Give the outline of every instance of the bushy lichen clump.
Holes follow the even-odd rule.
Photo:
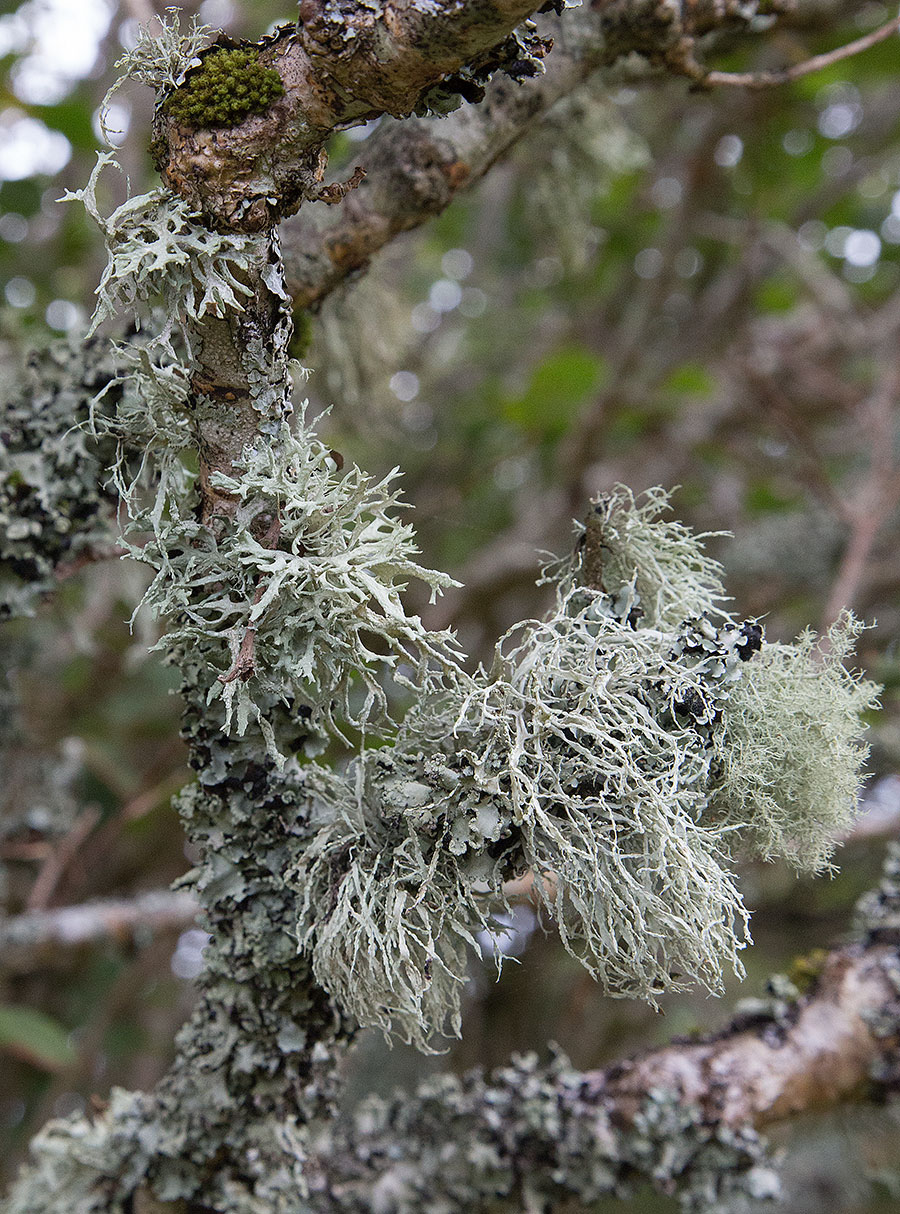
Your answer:
[[[200,66],[190,72],[184,83],[168,96],[164,104],[164,112],[181,125],[197,128],[234,125],[250,115],[264,112],[276,99],[284,95],[284,85],[277,71],[261,65],[258,51],[253,48],[223,48],[215,48],[205,55]]]
[[[492,669],[425,688],[392,749],[363,755],[344,783],[333,776],[328,819],[291,877],[301,896],[299,926],[320,982],[365,1023],[395,1029],[421,1045],[435,1029],[457,1029],[466,950],[505,902],[505,882],[531,872],[537,897],[556,920],[563,942],[612,993],[648,997],[698,981],[716,991],[725,965],[739,971],[748,920],[730,863],[737,850],[785,856],[800,867],[819,868],[853,809],[863,749],[857,740],[860,710],[871,703],[874,689],[842,668],[854,631],[847,621],[831,632],[831,657],[820,663],[807,636],[796,646],[765,646],[760,625],[735,621],[724,609],[719,569],[685,528],[658,518],[666,497],[657,491],[642,506],[620,490],[595,508],[581,559],[558,571],[558,603],[546,619],[521,625],[500,643]],[[578,581],[593,562],[592,586]]]
[[[281,762],[283,741],[276,738],[266,707],[279,700],[298,700],[305,705],[311,732],[336,731],[348,720],[361,728],[383,716],[388,706],[381,677],[387,670],[408,687],[419,687],[432,663],[439,669],[456,670],[457,656],[451,635],[427,632],[419,618],[406,613],[399,595],[410,579],[421,579],[435,592],[452,581],[416,564],[412,529],[395,518],[397,495],[391,488],[392,476],[375,484],[355,466],[339,473],[331,452],[303,428],[296,437],[285,426],[268,447],[247,454],[232,477],[214,473],[213,484],[231,494],[237,505],[233,521],[216,543],[188,501],[155,520],[147,510],[133,521],[136,531],[155,530],[149,542],[134,546],[134,555],[158,571],[144,599],[159,614],[172,616],[176,623],[160,644],[176,654],[219,640],[218,668],[210,671],[210,698],[223,698],[226,706],[225,730],[242,736],[251,720],[258,722],[271,751]],[[253,663],[240,678],[222,680],[249,631],[253,631]],[[277,519],[277,534],[263,544],[259,534]]]
[[[860,770],[868,750],[851,724],[874,705],[873,685],[849,675],[843,664],[851,653],[860,627],[851,617],[843,617],[821,641],[807,631],[793,645],[769,644],[748,667],[731,691],[725,709],[724,729],[716,735],[711,808],[718,819],[748,834],[751,849],[766,858],[783,857],[798,868],[813,872],[826,868],[838,836],[849,828],[855,818]]]

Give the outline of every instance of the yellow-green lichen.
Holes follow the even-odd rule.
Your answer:
[[[183,85],[172,93],[164,104],[164,112],[181,125],[197,128],[235,125],[249,115],[263,112],[278,98],[284,95],[284,85],[277,71],[263,66],[256,49],[218,48],[205,55],[201,66],[191,73]]]

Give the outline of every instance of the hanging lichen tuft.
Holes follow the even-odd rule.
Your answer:
[[[640,503],[622,487],[596,504],[576,557],[551,570],[559,588],[556,605],[545,619],[519,625],[500,641],[491,670],[424,687],[393,748],[361,756],[315,841],[288,877],[299,891],[299,938],[312,948],[316,977],[361,1022],[393,1030],[422,1046],[435,1031],[458,1030],[460,993],[466,981],[465,944],[493,931],[510,880],[532,874],[534,894],[556,924],[565,947],[614,995],[655,998],[698,982],[718,992],[726,967],[741,973],[740,952],[748,942],[748,919],[732,864],[735,853],[788,854],[799,867],[822,867],[851,811],[866,748],[858,741],[861,711],[873,703],[875,687],[843,670],[855,629],[847,623],[831,634],[831,655],[817,663],[808,634],[793,646],[765,644],[761,625],[729,616],[719,568],[685,526],[660,519],[668,496],[655,489]]]

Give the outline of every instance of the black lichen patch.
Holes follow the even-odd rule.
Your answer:
[[[191,73],[183,85],[172,93],[164,105],[164,112],[180,124],[195,128],[236,125],[249,115],[263,112],[278,98],[284,95],[284,85],[277,71],[260,64],[258,51],[253,48],[219,48],[205,56],[201,66]]]

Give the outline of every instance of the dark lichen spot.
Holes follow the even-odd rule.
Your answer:
[[[277,71],[260,64],[258,50],[251,48],[219,48],[205,56],[202,63],[164,103],[164,112],[181,125],[197,128],[235,125],[250,115],[263,112],[278,98],[284,95],[284,85]]]

